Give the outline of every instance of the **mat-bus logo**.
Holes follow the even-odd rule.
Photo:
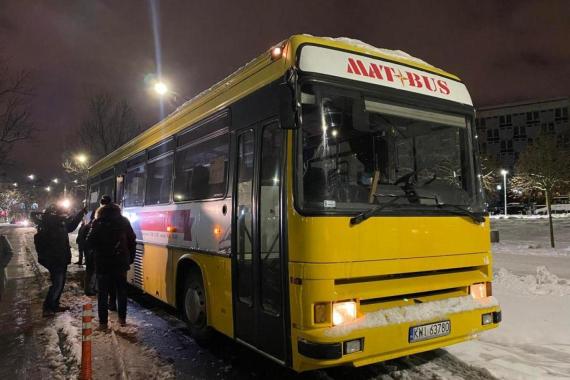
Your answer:
[[[348,57],[347,73],[377,79],[377,80],[397,83],[397,80],[401,82],[402,87],[413,87],[419,89],[424,89],[431,92],[438,92],[444,95],[450,95],[451,91],[449,85],[445,80],[434,78],[428,75],[420,75],[416,73],[404,70],[404,71],[386,65],[382,65],[371,62],[366,64],[361,60],[357,58]]]

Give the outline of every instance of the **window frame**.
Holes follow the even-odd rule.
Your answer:
[[[175,204],[183,204],[193,202],[213,201],[227,199],[229,191],[230,171],[232,170],[231,165],[231,132],[229,126],[223,128],[207,134],[193,141],[188,142],[184,145],[177,147],[174,152],[173,179],[171,187],[171,201]],[[212,197],[200,199],[190,199],[177,201],[174,196],[176,180],[177,176],[176,176],[178,165],[177,157],[178,153],[199,145],[224,136],[227,138],[227,154],[226,156],[228,164],[228,168],[225,174],[225,182],[223,195],[216,197]],[[180,134],[188,133],[185,131]]]
[[[175,150],[170,150],[155,157],[145,162],[145,183],[143,201],[143,206],[166,205],[172,204],[173,200],[173,189],[175,177]],[[152,164],[173,155],[172,160],[172,166],[170,171],[171,176],[169,189],[168,202],[152,203],[147,203],[147,199],[148,189],[149,184],[148,177],[149,173],[148,166]],[[162,145],[162,143],[158,145]]]
[[[145,160],[138,164],[127,168],[125,172],[124,186],[123,197],[123,207],[126,208],[141,207],[145,206],[146,190],[147,175],[146,164],[147,164],[146,157],[146,150],[145,153]],[[131,172],[141,167],[144,167],[144,171],[143,180],[144,182],[142,198],[142,204],[134,205],[128,204],[125,200],[126,196],[128,192],[128,183],[127,178],[130,172]]]

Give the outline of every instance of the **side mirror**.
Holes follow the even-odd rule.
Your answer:
[[[295,98],[295,94],[293,89],[289,83],[281,83],[278,88],[279,106],[279,113],[281,128],[286,129],[296,129],[298,126],[296,119],[297,110]]]

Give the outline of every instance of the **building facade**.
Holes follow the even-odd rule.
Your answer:
[[[480,151],[482,155],[485,155],[497,161],[502,167],[512,170],[519,156],[529,144],[531,144],[540,134],[551,134],[556,135],[560,143],[566,146],[570,145],[570,130],[568,116],[570,105],[570,97],[543,100],[521,102],[478,108],[476,124]]]

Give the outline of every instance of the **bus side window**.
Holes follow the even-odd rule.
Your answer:
[[[175,163],[174,200],[179,202],[182,201],[206,199],[223,197],[226,193],[227,184],[229,145],[229,134],[225,134],[194,144],[190,144],[176,151]]]
[[[125,190],[124,199],[125,207],[138,206],[142,206],[144,200],[145,178],[145,165],[141,165],[139,166],[128,170],[125,180]]]

